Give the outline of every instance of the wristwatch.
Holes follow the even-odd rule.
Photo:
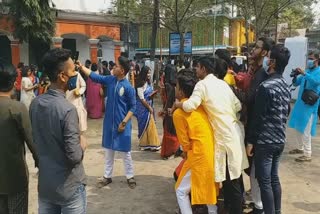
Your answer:
[[[126,126],[127,122],[123,121],[120,123],[124,126]]]

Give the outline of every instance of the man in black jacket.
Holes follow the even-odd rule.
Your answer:
[[[259,38],[250,54],[250,60],[252,60],[254,69],[253,75],[253,79],[251,80],[249,89],[245,92],[236,90],[235,93],[238,98],[242,102],[244,111],[243,116],[245,123],[245,142],[247,146],[248,140],[247,136],[251,136],[249,135],[256,130],[251,125],[255,119],[254,113],[255,109],[255,100],[256,94],[260,84],[268,78],[268,74],[265,70],[263,64],[271,48],[274,43],[271,39],[267,38]],[[251,169],[253,170],[249,171],[252,197],[254,204],[253,214],[263,214],[263,207],[260,194],[260,190],[256,179],[255,172],[255,167],[251,160],[252,158],[249,157]]]
[[[256,167],[255,171],[258,181],[261,193],[261,197],[265,214],[281,214],[281,187],[278,174],[278,170],[280,158],[283,151],[286,138],[286,124],[289,113],[289,108],[291,97],[290,89],[282,75],[283,72],[288,63],[290,56],[290,52],[285,48],[274,47],[271,51],[270,56],[264,66],[269,75],[267,80],[260,84],[255,101],[254,112],[254,119],[249,127],[252,131],[247,138],[248,142],[247,149],[248,156],[252,156],[254,150],[254,164]]]

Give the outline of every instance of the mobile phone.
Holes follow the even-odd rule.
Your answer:
[[[79,51],[76,51],[73,57],[74,62],[78,61],[79,55]]]

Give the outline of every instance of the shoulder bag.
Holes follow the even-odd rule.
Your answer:
[[[312,105],[311,106],[315,104],[318,100],[319,99],[319,95],[313,90],[307,89],[306,88],[307,81],[305,81],[304,88],[304,92],[303,90],[302,96],[301,98],[304,103],[308,105]]]

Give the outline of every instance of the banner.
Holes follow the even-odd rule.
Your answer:
[[[170,33],[169,36],[169,40],[170,42],[169,47],[170,45],[169,51],[170,55],[176,55],[180,54],[180,34],[178,33]],[[184,49],[184,53],[187,54],[192,54],[192,32],[188,32],[186,33],[185,34]]]

